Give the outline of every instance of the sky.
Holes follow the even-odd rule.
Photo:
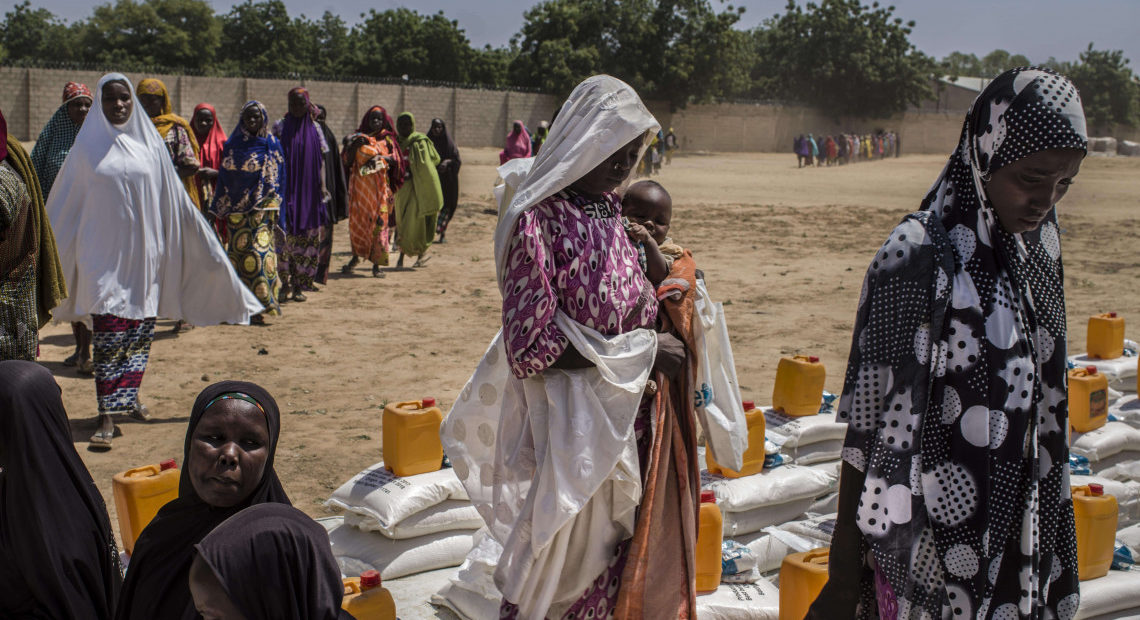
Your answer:
[[[939,59],[955,50],[982,56],[996,48],[1023,54],[1036,63],[1052,56],[1060,60],[1075,60],[1091,41],[1099,49],[1120,49],[1132,60],[1133,72],[1140,73],[1140,40],[1136,28],[1140,23],[1140,0],[893,0],[897,17],[918,22],[910,39],[922,51]],[[350,23],[358,21],[359,15],[373,8],[380,10],[406,6],[425,13],[441,11],[461,25],[474,45],[504,45],[521,29],[524,11],[536,4],[535,0],[321,0],[283,0],[291,13],[317,17],[327,10],[338,14]],[[747,9],[740,26],[750,28],[784,9],[787,0],[710,0],[719,11],[731,4]],[[110,0],[32,0],[33,6],[46,8],[63,17],[86,17],[94,6]],[[227,12],[234,2],[227,0],[211,0],[218,13]]]

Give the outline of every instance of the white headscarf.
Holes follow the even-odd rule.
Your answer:
[[[109,314],[135,320],[159,316],[186,320],[199,326],[224,322],[244,324],[264,307],[240,281],[216,236],[187,195],[163,141],[134,94],[134,87],[125,75],[114,73],[106,75],[98,82],[95,103],[60,170],[46,205],[55,234],[70,296],[54,311],[57,319],[74,322],[94,314]],[[132,93],[133,107],[130,118],[122,125],[114,125],[105,117],[100,103],[105,85],[122,81]]]
[[[641,147],[642,155],[648,143],[648,138],[660,129],[659,123],[647,109],[634,89],[619,79],[606,75],[596,75],[585,80],[576,87],[562,107],[538,155],[533,160],[529,173],[521,173],[513,168],[512,179],[522,178],[515,189],[510,203],[500,215],[495,237],[496,264],[502,286],[502,267],[519,217],[542,200],[564,189],[587,174],[628,143],[641,136],[647,138]]]

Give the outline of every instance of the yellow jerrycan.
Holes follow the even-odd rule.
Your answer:
[[[375,570],[368,570],[361,573],[360,578],[347,578],[343,580],[345,590],[341,608],[358,620],[396,620],[396,609],[393,597],[389,591],[381,586],[381,574]]]
[[[809,551],[787,555],[782,561],[779,580],[779,620],[803,620],[809,608],[828,580],[829,546]]]
[[[723,516],[716,502],[715,492],[705,489],[700,496],[701,503],[698,518],[698,531],[695,558],[696,562],[696,589],[698,593],[714,592],[720,585],[722,566]]]
[[[795,417],[819,414],[826,375],[824,366],[816,356],[795,355],[797,356],[781,358],[778,365],[771,406],[785,415]]]
[[[1091,483],[1086,486],[1072,487],[1072,495],[1075,518],[1078,561],[1078,576],[1081,581],[1098,578],[1106,575],[1112,563],[1118,520],[1118,502],[1114,496],[1104,494],[1102,485]]]
[[[439,435],[443,414],[437,406],[434,398],[426,398],[416,401],[408,401],[389,404],[385,407],[382,418],[382,447],[385,466],[396,475],[401,477],[437,471],[442,467],[443,450]]]
[[[1077,432],[1088,432],[1101,427],[1106,423],[1108,405],[1107,398],[1108,382],[1106,376],[1098,372],[1096,366],[1088,366],[1084,368],[1069,369],[1068,374],[1068,395],[1070,426]]]
[[[128,554],[133,553],[133,547],[142,531],[155,516],[161,507],[178,496],[180,472],[174,459],[169,459],[160,463],[129,469],[114,475],[112,480],[113,494],[123,545]]]
[[[717,463],[711,451],[706,449],[706,463],[708,471],[729,478],[737,478],[762,472],[765,458],[765,437],[766,423],[763,410],[756,408],[753,401],[742,401],[747,424],[747,446],[743,455],[742,468],[739,473]]]
[[[1122,356],[1124,349],[1124,319],[1118,316],[1116,312],[1107,312],[1090,317],[1087,330],[1087,352],[1090,357],[1105,359],[1114,359]]]

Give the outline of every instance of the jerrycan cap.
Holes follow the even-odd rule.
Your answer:
[[[716,504],[716,499],[715,492],[711,490],[702,490],[700,495],[700,499],[701,503],[709,503]]]
[[[360,582],[361,588],[373,588],[381,586],[381,576],[379,572],[375,570],[366,570],[360,574]]]
[[[1117,316],[1117,312],[1113,311],[1111,312],[1109,312],[1108,315],[1111,318],[1116,318]]]
[[[1096,375],[1098,371],[1097,367],[1093,365],[1090,365],[1085,367],[1086,374],[1092,376],[1092,375]]]
[[[818,363],[820,358],[817,356],[813,356],[808,357],[809,362],[815,364],[813,363]]]
[[[755,405],[754,401],[750,400],[743,400],[742,404],[744,411],[751,411],[755,409]]]
[[[422,408],[428,408],[433,407],[437,404],[435,398],[431,397],[426,397],[422,399]]]
[[[1087,485],[1091,495],[1096,496],[1102,496],[1104,493],[1103,485],[1096,483],[1090,483]]]
[[[171,458],[160,462],[159,466],[161,471],[165,471],[170,469],[174,469],[177,467],[175,459]]]

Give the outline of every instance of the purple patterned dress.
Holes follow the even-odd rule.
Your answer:
[[[656,326],[657,306],[654,290],[638,265],[638,256],[621,223],[621,201],[613,192],[594,198],[566,190],[545,199],[520,217],[505,264],[503,313],[504,339],[514,375],[522,380],[542,372],[552,365],[568,347],[568,340],[553,320],[558,309],[575,321],[608,336]],[[607,618],[616,602],[629,543],[625,540],[615,548],[610,564],[568,609],[562,618]],[[640,449],[650,441],[648,410],[642,410],[635,419],[635,431]],[[500,611],[501,618],[515,619],[519,607],[504,599]]]

